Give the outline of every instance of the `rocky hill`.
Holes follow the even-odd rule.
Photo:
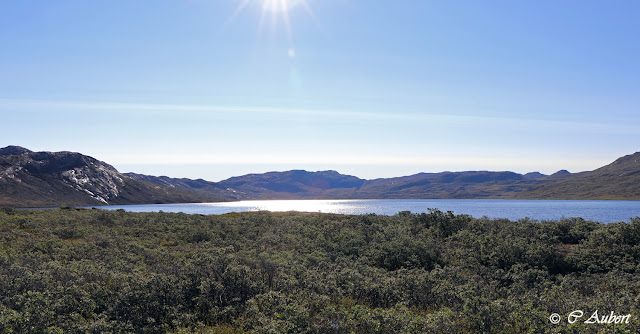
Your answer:
[[[540,198],[549,199],[593,199],[626,200],[640,200],[640,151],[620,158],[610,164],[589,172],[568,175],[565,173],[556,176],[556,181],[534,187],[528,191],[517,194],[516,198],[536,199]]]
[[[124,173],[124,175],[133,179],[183,191],[191,192],[205,196],[210,197],[228,200],[240,200],[246,197],[246,195],[229,188],[219,183],[208,181],[202,179],[172,178],[165,176],[154,176],[135,173]]]
[[[8,146],[0,150],[0,205],[19,206],[95,205],[106,204],[126,204],[188,202],[199,202],[212,200],[211,197],[199,195],[133,179],[120,173],[112,166],[88,156],[72,152],[33,152],[20,146]]]

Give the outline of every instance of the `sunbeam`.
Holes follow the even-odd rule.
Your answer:
[[[298,8],[303,8],[306,13],[316,22],[316,17],[308,0],[236,0],[238,4],[235,10],[225,24],[226,25],[235,19],[238,15],[249,7],[260,8],[260,16],[258,26],[258,34],[262,34],[266,21],[269,21],[270,31],[274,32],[278,30],[278,26],[283,26],[286,37],[291,45],[291,49],[294,49],[293,45],[294,41],[293,35],[293,29],[291,21],[291,13]]]

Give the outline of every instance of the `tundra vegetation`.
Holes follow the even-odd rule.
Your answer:
[[[0,332],[5,333],[320,333],[630,333],[640,332],[640,279],[640,219],[606,225],[575,218],[548,222],[478,219],[435,210],[418,214],[403,212],[393,216],[255,212],[208,216],[173,213],[146,213],[64,208],[55,210],[0,209]],[[567,315],[576,310],[630,316],[629,323],[595,324],[567,323]],[[556,326],[549,321],[550,314],[559,313],[561,320]]]

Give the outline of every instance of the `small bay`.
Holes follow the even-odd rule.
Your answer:
[[[540,221],[577,217],[603,223],[610,223],[622,221],[628,222],[630,218],[640,216],[640,201],[562,200],[517,200],[495,199],[399,199],[397,200],[265,200],[207,203],[128,205],[97,206],[97,208],[113,210],[122,209],[132,212],[181,212],[189,214],[222,214],[234,212],[266,211],[279,212],[291,211],[333,213],[340,214],[368,214],[393,215],[402,211],[410,211],[414,213],[428,212],[430,208],[445,211],[451,211],[457,214],[467,214],[475,217],[504,218],[512,220],[527,218]]]

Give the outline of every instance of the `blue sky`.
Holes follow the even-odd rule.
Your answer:
[[[286,0],[287,11],[271,7],[283,0],[57,1],[1,1],[0,6],[0,114],[3,121],[0,145],[21,145],[34,150],[79,151],[110,163],[121,171],[217,180],[245,173],[295,169],[320,170],[331,169],[365,178],[400,176],[421,172],[476,170],[504,170],[551,173],[564,168],[574,172],[591,170],[638,150],[640,139],[640,1],[450,1]]]

